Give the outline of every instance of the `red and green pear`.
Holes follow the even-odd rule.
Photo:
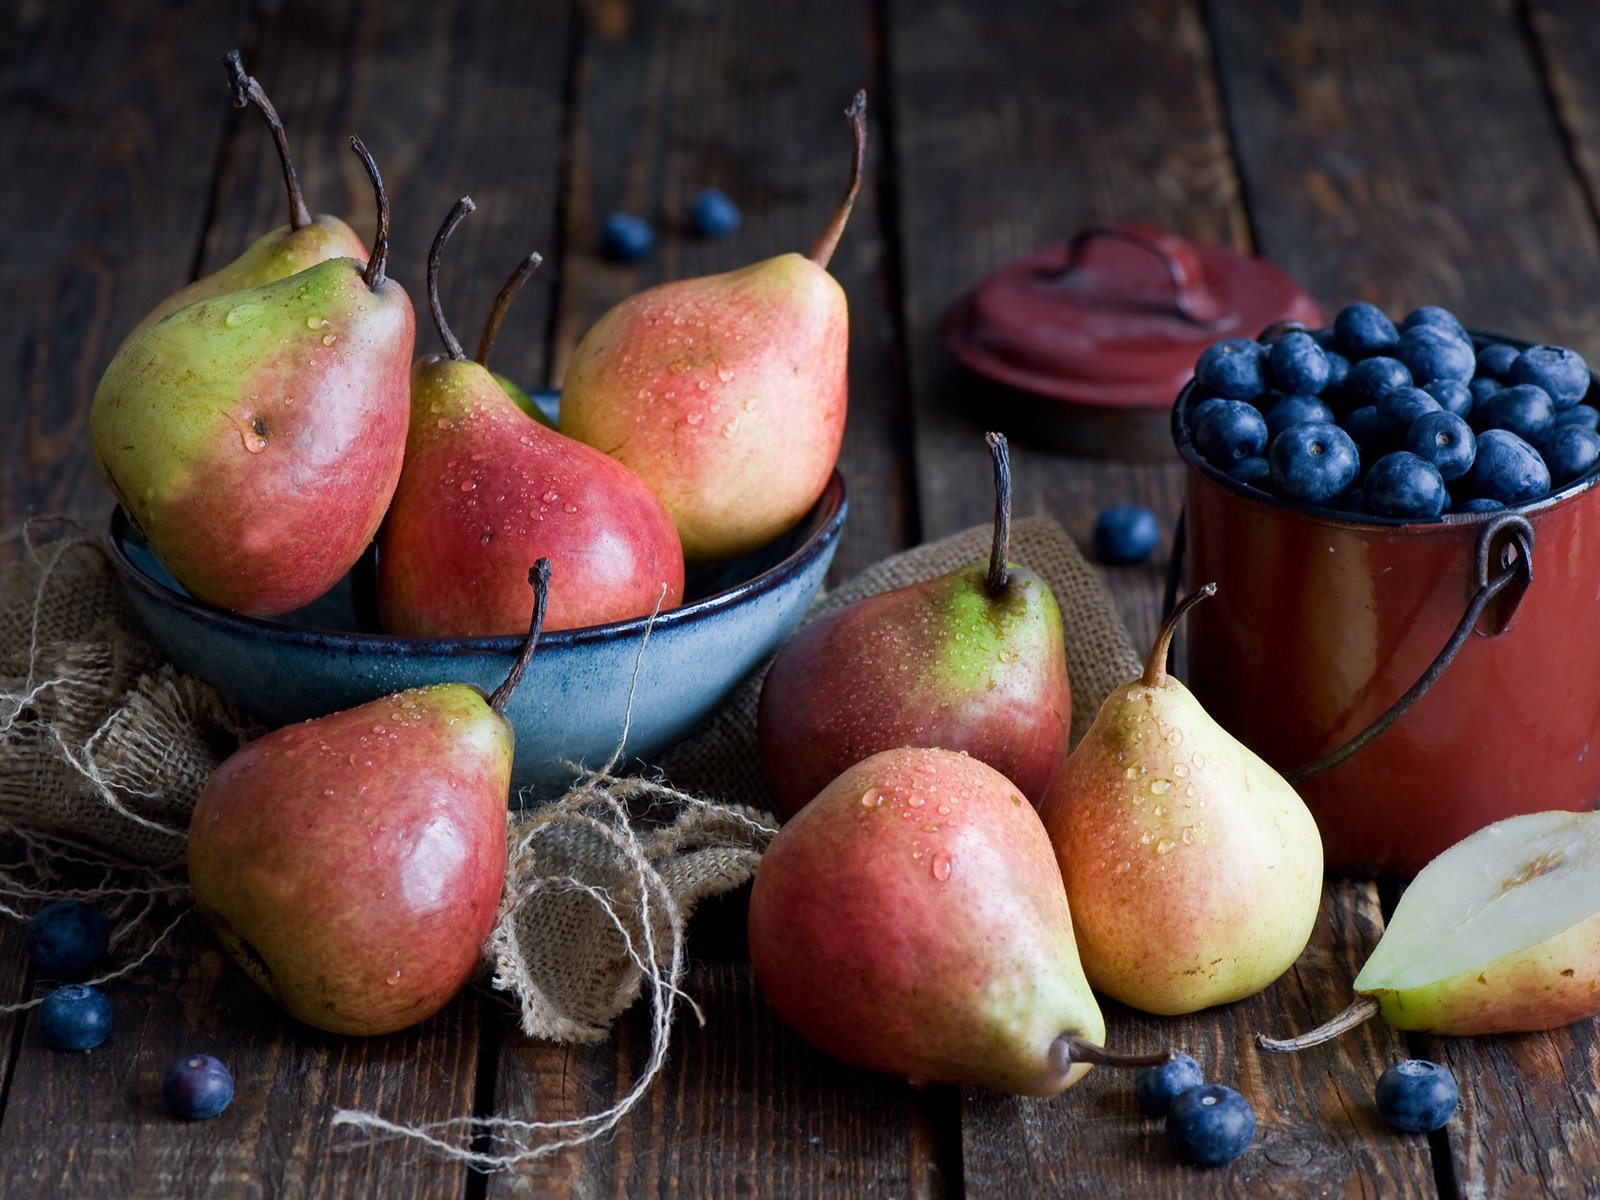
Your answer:
[[[989,560],[974,562],[941,576],[863,599],[812,621],[777,655],[764,681],[758,708],[757,735],[763,771],[782,814],[790,816],[844,769],[874,753],[897,746],[934,746],[967,752],[1005,774],[1034,803],[1039,802],[1069,743],[1071,696],[1060,609],[1046,582],[1035,573],[1007,561],[1010,509],[1009,457],[1004,437],[989,434],[997,491],[993,543]]]
[[[179,583],[200,599],[247,615],[264,616],[290,611],[322,595],[354,564],[377,530],[399,476],[409,413],[408,371],[414,345],[414,314],[405,290],[387,276],[388,207],[376,166],[359,139],[353,139],[378,193],[378,235],[370,259],[333,258],[285,279],[191,304],[128,338],[108,365],[94,397],[88,424],[93,454],[117,500]]]
[[[797,523],[822,495],[839,453],[847,409],[848,314],[845,293],[827,269],[858,191],[864,156],[865,100],[861,93],[848,111],[855,137],[853,169],[846,197],[808,256],[789,252],[728,273],[666,283],[633,295],[602,316],[578,344],[565,373],[558,425],[562,432],[612,455],[635,471],[667,506],[689,560],[724,560],[765,544]]]
[[[326,214],[312,214],[306,205],[280,118],[258,81],[244,72],[238,51],[231,51],[225,59],[238,108],[253,104],[258,108],[274,136],[286,185],[290,209],[290,221],[257,238],[239,257],[213,273],[186,285],[154,307],[133,329],[133,334],[188,305],[236,291],[254,288],[293,275],[326,260],[338,258],[366,259],[367,249],[362,239],[340,218]]]
[[[1164,667],[1174,628],[1191,606],[1216,592],[1209,584],[1177,605],[1161,628],[1142,676],[1110,692],[1091,726],[1055,777],[1039,811],[1054,843],[1072,910],[1085,973],[1098,992],[1145,1011],[1164,1015],[1181,1014],[1255,995],[1279,978],[1300,957],[1318,916],[1323,882],[1323,848],[1315,821],[1291,785],[1219,725]]]
[[[469,360],[445,320],[437,290],[438,257],[451,230],[474,206],[464,197],[444,221],[429,257],[428,286],[434,319],[448,352],[419,359],[411,374],[411,418],[404,465],[379,541],[378,598],[380,621],[388,632],[437,637],[514,634],[523,624],[525,563],[538,556],[554,565],[546,627],[560,630],[633,618],[680,603],[684,584],[684,559],[672,520],[655,496],[627,467],[591,447],[563,436],[525,414],[481,360],[493,335],[480,344],[480,361]],[[499,314],[517,289],[502,289]],[[522,279],[538,260],[534,255],[518,269]]]
[[[901,748],[882,752],[848,769],[780,829],[761,859],[750,899],[748,923],[750,960],[762,991],[785,1022],[819,1049],[845,1062],[919,1083],[971,1084],[1030,1096],[1055,1094],[1074,1084],[1093,1064],[1148,1065],[1167,1056],[1129,1058],[1106,1053],[1103,1017],[1079,965],[1069,909],[1048,837],[1034,809],[1010,780],[974,758],[946,750]]]
[[[344,711],[279,729],[240,748],[214,772],[199,797],[190,824],[187,855],[191,887],[197,906],[235,962],[290,1015],[318,1028],[345,1034],[382,1034],[431,1017],[459,991],[477,967],[499,908],[506,862],[506,821],[515,735],[503,712],[537,645],[549,567],[540,562],[531,575],[537,594],[531,630],[507,679],[490,697],[463,683],[411,689]]]

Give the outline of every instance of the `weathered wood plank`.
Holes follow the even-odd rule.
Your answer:
[[[1600,36],[1591,7],[1583,0],[1531,0],[1524,7],[1544,84],[1554,110],[1554,117],[1580,177],[1591,212],[1600,213],[1600,85],[1592,68],[1600,49]]]
[[[0,472],[0,532],[14,528],[28,510],[68,513],[98,522],[111,505],[84,445],[86,417],[98,376],[126,330],[157,298],[186,281],[202,231],[226,109],[195,106],[190,84],[207,69],[216,49],[241,37],[244,21],[235,6],[175,2],[163,5],[7,5],[0,17],[0,109],[27,117],[0,124],[0,209],[7,213],[8,230],[0,260],[0,309],[8,314],[0,339],[5,384],[0,385],[0,427],[5,433],[5,470]]]

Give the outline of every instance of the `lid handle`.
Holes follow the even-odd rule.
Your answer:
[[[1149,251],[1163,263],[1172,286],[1172,306],[1175,313],[1186,321],[1203,328],[1213,327],[1219,321],[1201,316],[1195,309],[1196,297],[1213,300],[1201,279],[1199,263],[1181,240],[1146,227],[1129,223],[1090,226],[1078,233],[1069,244],[1064,265],[1057,271],[1045,273],[1052,279],[1064,279],[1080,268],[1090,244],[1101,239],[1121,241]]]

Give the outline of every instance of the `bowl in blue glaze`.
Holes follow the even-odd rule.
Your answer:
[[[656,616],[645,644],[646,618],[545,633],[506,712],[517,733],[513,780],[525,805],[560,795],[574,777],[566,761],[597,768],[609,761],[622,735],[636,664],[638,673],[624,758],[651,758],[681,738],[794,630],[819,588],[837,547],[847,508],[844,482],[836,471],[816,506],[798,526],[758,551],[723,564],[689,569],[683,605]],[[343,709],[410,687],[455,680],[491,691],[507,676],[522,637],[427,639],[376,633],[370,618],[370,556],[319,601],[280,618],[244,617],[198,601],[182,590],[119,511],[111,518],[110,555],[136,612],[179,669],[209,682],[227,701],[273,727]]]

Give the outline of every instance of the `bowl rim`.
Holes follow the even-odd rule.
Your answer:
[[[514,655],[526,639],[525,634],[445,638],[327,629],[287,623],[277,618],[252,617],[227,611],[175,590],[156,580],[129,558],[123,544],[132,527],[121,507],[113,508],[105,541],[112,563],[124,582],[151,600],[197,621],[236,635],[312,649],[383,654],[398,657],[449,657],[489,654]],[[847,512],[849,499],[842,474],[834,468],[818,500],[798,524],[817,524],[813,532],[783,559],[750,578],[684,605],[649,615],[597,625],[541,632],[539,644],[541,654],[559,648],[638,639],[648,629],[653,636],[730,607],[754,595],[766,594],[806,569],[837,540]]]

